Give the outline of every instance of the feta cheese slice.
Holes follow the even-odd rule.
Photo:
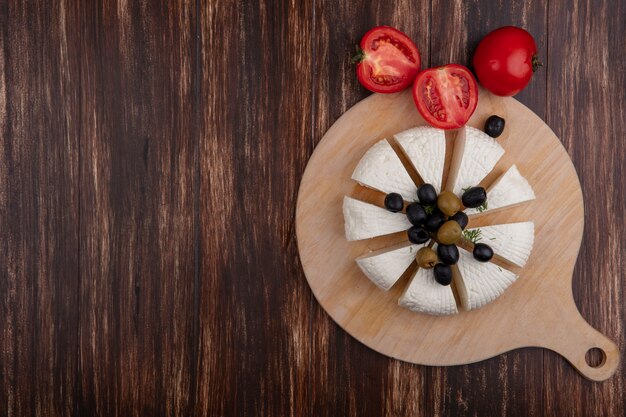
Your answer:
[[[433,315],[449,315],[458,313],[455,299],[451,287],[442,285],[435,281],[433,269],[418,268],[413,276],[411,281],[398,301],[399,306],[407,308],[412,311],[422,313]]]
[[[412,226],[404,213],[393,213],[383,208],[345,196],[343,203],[343,210],[345,225],[345,233],[348,241],[365,239],[397,232],[407,230]]]
[[[387,140],[383,139],[371,147],[360,160],[352,175],[352,179],[364,186],[378,190],[387,194],[393,192],[401,194],[404,200],[409,201],[415,201],[417,198],[417,187],[406,170],[400,159]]]
[[[517,278],[515,274],[490,262],[483,263],[474,259],[472,254],[460,247],[458,247],[460,256],[457,265],[460,275],[455,274],[455,283],[462,305],[465,310],[470,310],[479,308],[499,297]]]
[[[481,232],[480,243],[484,243],[488,245],[493,249],[494,253],[521,267],[525,265],[531,253],[534,241],[534,222],[520,222],[518,223],[495,225],[480,227]],[[476,229],[467,229],[471,231]]]
[[[455,194],[460,196],[465,188],[477,186],[481,180],[491,172],[499,159],[501,158],[505,151],[497,141],[478,129],[467,126],[459,132],[455,142],[453,155],[448,182],[448,188]]]
[[[395,246],[375,251],[357,258],[356,261],[359,267],[368,278],[381,289],[387,291],[394,285],[415,259],[417,251],[426,244],[419,245],[406,242]]]
[[[482,212],[519,204],[529,201],[534,200],[536,197],[532,188],[526,179],[520,173],[516,165],[513,165],[501,176],[487,192],[487,208]],[[464,212],[469,215],[478,213],[478,209],[468,209]]]
[[[443,130],[432,127],[420,126],[404,131],[394,135],[395,140],[402,149],[424,182],[432,184],[438,193],[441,191],[446,149],[446,145],[445,134]]]

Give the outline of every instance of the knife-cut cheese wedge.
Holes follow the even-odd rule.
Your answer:
[[[443,130],[431,127],[422,127],[413,128],[394,135],[394,138],[424,182],[433,185],[438,194],[441,190],[445,160],[446,146],[445,134]]]
[[[481,232],[479,242],[489,245],[493,250],[495,254],[521,267],[525,265],[529,257],[533,247],[534,239],[534,222],[521,222],[516,223],[486,226],[478,228]],[[467,229],[471,231],[476,229]]]
[[[460,130],[455,141],[453,156],[451,163],[447,189],[459,196],[463,193],[463,189],[478,185],[482,179],[488,175],[505,152],[498,142],[483,132],[467,125],[464,129]]]
[[[487,192],[487,208],[482,212],[515,205],[530,201],[536,198],[533,190],[529,183],[520,173],[516,165],[513,165],[501,176],[496,181],[492,187]],[[464,212],[469,215],[478,213],[479,211],[475,209],[469,209]]]
[[[411,281],[400,298],[398,304],[413,311],[433,315],[448,315],[458,313],[455,299],[450,285],[444,286],[435,281],[433,269],[428,269],[418,268]]]
[[[365,239],[397,232],[407,230],[412,226],[403,212],[393,213],[383,208],[345,196],[343,203],[343,210],[345,225],[345,233],[348,241]]]
[[[419,245],[407,242],[395,246],[375,251],[357,258],[356,261],[358,265],[363,272],[372,282],[385,291],[390,289],[404,273],[414,260],[417,252],[425,244]]]
[[[462,307],[466,310],[470,310],[479,308],[499,297],[517,278],[515,274],[490,262],[480,262],[474,259],[472,254],[465,250],[459,247],[459,252],[460,256],[457,265],[460,275],[455,273],[455,283],[460,299]]]
[[[352,175],[352,179],[364,186],[386,193],[399,193],[407,201],[415,201],[417,198],[417,187],[406,170],[400,159],[386,139],[383,139],[371,147],[360,160]]]

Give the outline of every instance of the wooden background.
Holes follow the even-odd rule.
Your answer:
[[[574,279],[574,294],[584,318],[623,348],[626,343],[626,242],[626,9],[625,1],[517,1],[379,0],[363,2],[318,0],[204,1],[46,1],[0,0],[0,416],[406,416],[623,416],[626,409],[626,367],[604,384],[585,381],[562,358],[549,351],[525,348],[473,365],[445,368],[417,366],[388,359],[356,342],[333,323],[313,298],[299,265],[294,227],[294,211],[299,182],[310,154],[329,126],[348,108],[369,94],[358,83],[349,61],[355,42],[372,26],[389,23],[408,33],[421,49],[424,67],[454,62],[468,63],[477,41],[490,30],[509,23],[525,27],[535,36],[545,65],[518,98],[546,120],[562,140],[578,169],[586,201],[586,232]]]

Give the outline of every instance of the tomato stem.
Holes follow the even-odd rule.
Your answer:
[[[533,73],[537,71],[539,67],[542,67],[543,65],[543,64],[536,55],[533,55],[532,60],[532,67]]]
[[[351,58],[351,62],[354,64],[358,63],[364,60],[366,55],[365,56],[365,52],[361,49],[359,45],[357,43],[356,48],[356,55]]]

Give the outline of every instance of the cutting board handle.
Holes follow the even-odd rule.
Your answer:
[[[551,332],[551,336],[544,338],[543,342],[545,347],[558,353],[566,359],[586,378],[595,381],[602,381],[611,377],[617,370],[620,357],[618,348],[614,343],[584,320],[576,308],[576,314],[569,314],[561,316],[561,326]],[[603,357],[598,366],[592,367],[587,362],[586,355],[589,350],[594,348],[600,349]]]

